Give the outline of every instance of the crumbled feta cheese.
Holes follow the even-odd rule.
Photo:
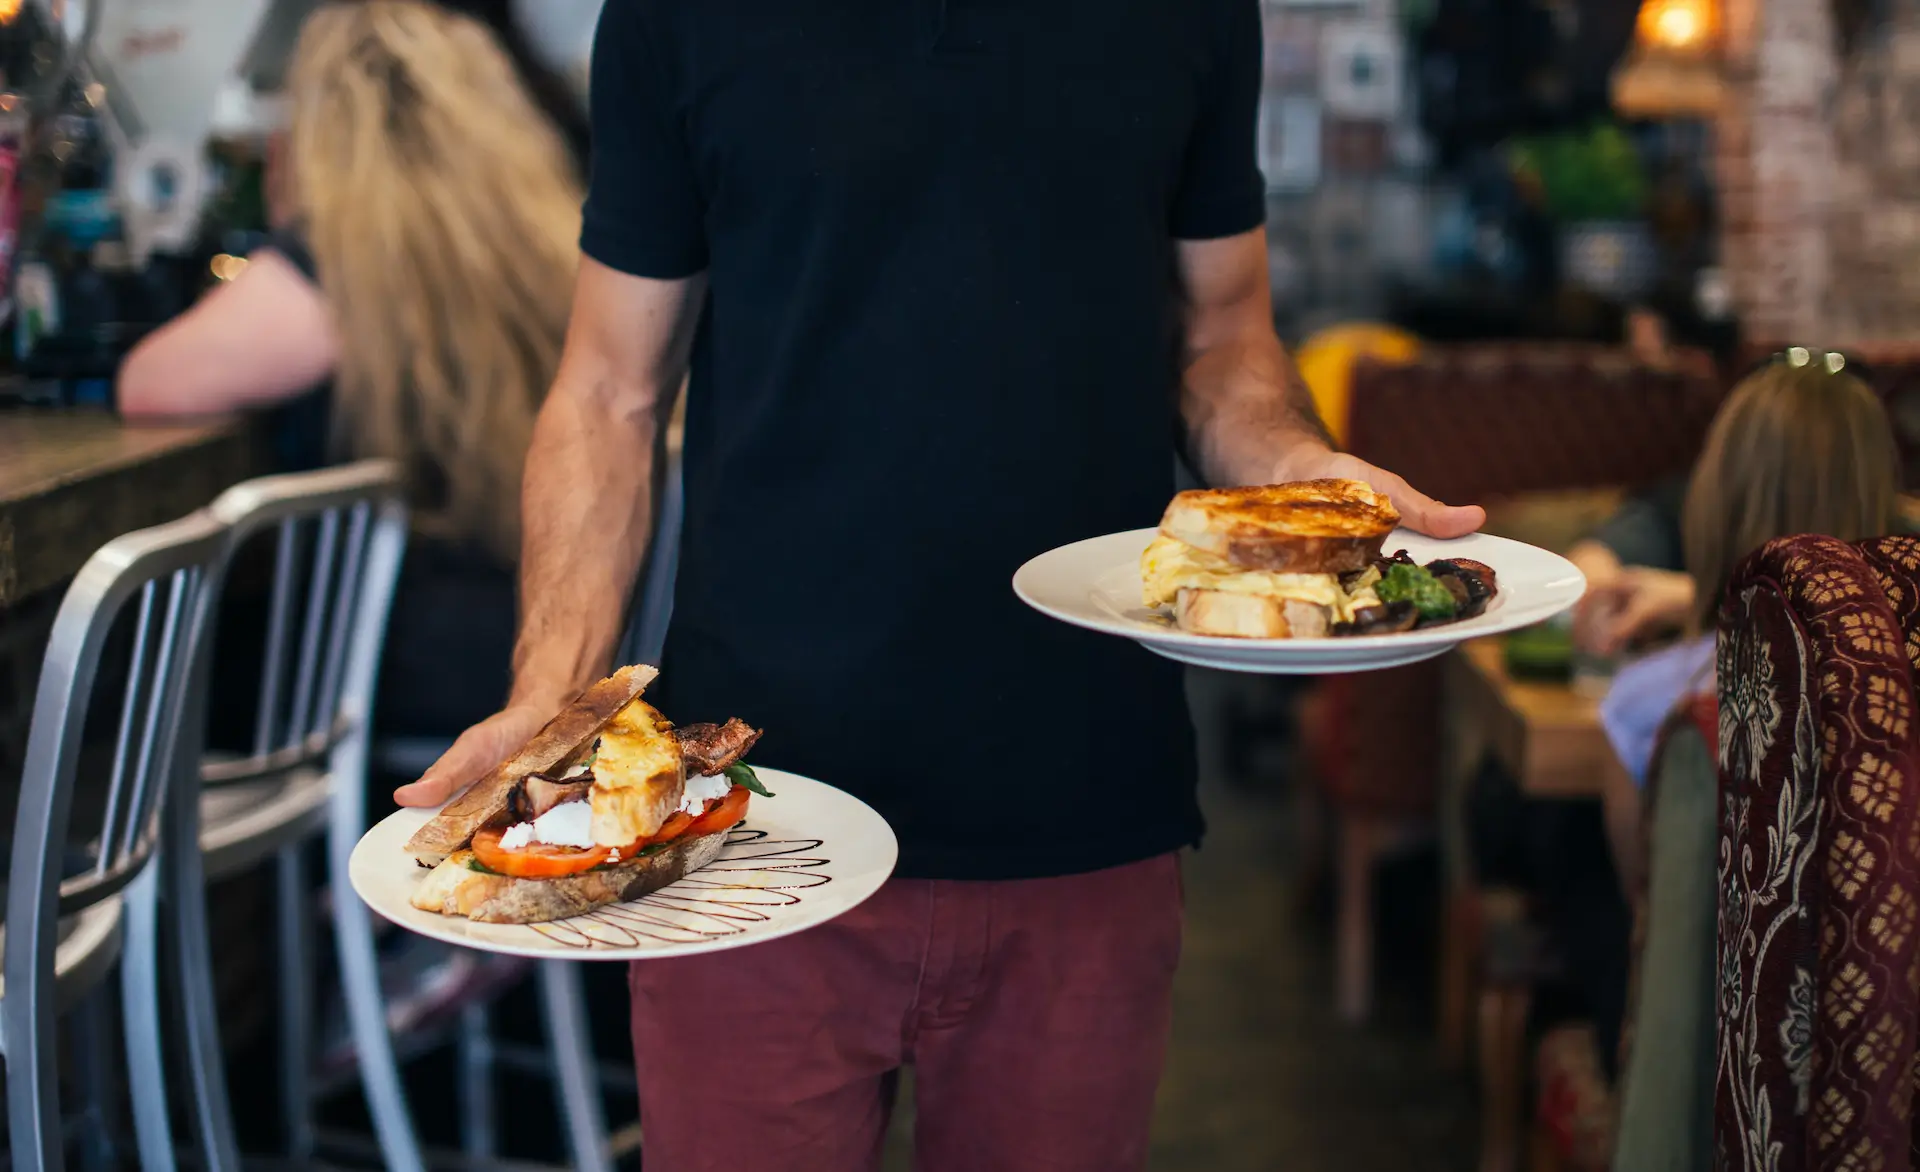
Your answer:
[[[509,850],[521,849],[535,842],[550,845],[589,848],[594,845],[591,833],[591,810],[588,801],[570,801],[554,807],[533,821],[515,824],[504,833],[501,840],[501,848]]]
[[[695,817],[703,813],[708,801],[725,797],[731,788],[731,782],[723,775],[687,777],[684,788],[684,799],[681,811]]]

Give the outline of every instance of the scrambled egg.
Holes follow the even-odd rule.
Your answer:
[[[658,832],[664,820],[682,804],[685,769],[681,750],[667,723],[656,710],[637,699],[624,707],[602,731],[593,768],[595,783],[590,792],[593,838],[600,845],[619,846]]]
[[[1181,588],[1193,588],[1302,601],[1329,607],[1335,621],[1350,621],[1354,607],[1378,603],[1369,585],[1349,596],[1335,575],[1287,573],[1248,570],[1162,533],[1142,552],[1141,567],[1144,606],[1155,609],[1173,605]]]

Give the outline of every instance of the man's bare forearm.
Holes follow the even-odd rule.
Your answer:
[[[623,635],[629,600],[653,525],[655,441],[663,424],[662,394],[654,388],[636,388],[602,372],[563,373],[537,419],[527,462],[522,498],[523,549],[520,576],[521,627],[514,659],[513,703],[556,706],[605,673]]]
[[[1308,388],[1278,338],[1269,332],[1251,331],[1245,336],[1223,339],[1191,352],[1182,380],[1182,408],[1201,473],[1213,484],[1226,485],[1267,483],[1299,478],[1289,469],[1301,467],[1301,458],[1323,456],[1331,444]]]

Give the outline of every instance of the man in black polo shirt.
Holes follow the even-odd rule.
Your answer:
[[[1259,0],[607,0],[594,53],[592,174],[572,332],[526,466],[522,636],[509,708],[465,737],[402,801],[436,803],[518,745],[568,696],[607,668],[650,529],[652,454],[662,415],[691,365],[684,462],[686,516],[660,704],[685,720],[741,715],[767,731],[760,758],[845,788],[879,809],[900,837],[899,875],[863,907],[816,931],[734,952],[633,966],[634,1028],[649,1169],[856,1170],[876,1161],[896,1070],[915,1065],[920,1166],[931,1171],[1138,1168],[1164,1049],[1181,918],[1176,851],[1202,833],[1179,669],[1130,644],[1047,621],[1017,603],[1008,581],[1021,562],[1058,544],[1152,522],[1171,496],[1176,443],[1217,483],[1356,476],[1386,489],[1412,525],[1445,536],[1473,530],[1479,510],[1439,506],[1388,474],[1330,450],[1272,324],[1254,132],[1261,74]]]

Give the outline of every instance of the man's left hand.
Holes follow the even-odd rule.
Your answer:
[[[1316,447],[1299,453],[1284,463],[1277,479],[1286,481],[1326,478],[1340,478],[1364,481],[1388,496],[1408,529],[1431,537],[1445,539],[1460,537],[1476,532],[1486,521],[1485,510],[1476,505],[1455,506],[1443,504],[1416,490],[1399,476],[1374,466],[1352,455]]]

